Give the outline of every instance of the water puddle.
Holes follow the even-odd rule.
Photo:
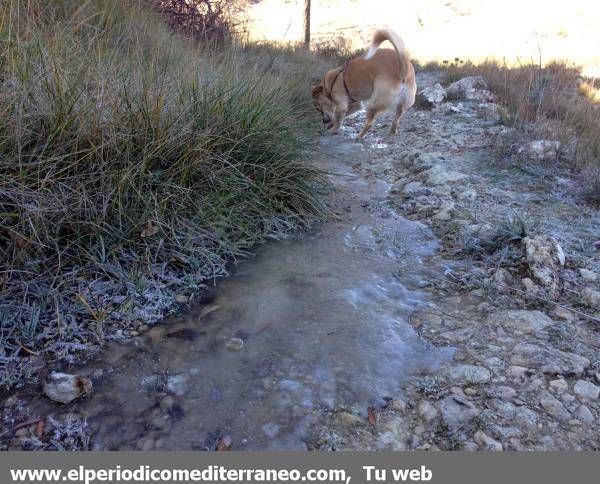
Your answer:
[[[219,283],[214,301],[191,314],[150,330],[132,345],[108,349],[102,358],[80,371],[91,376],[95,384],[94,395],[78,404],[76,410],[86,416],[93,430],[92,449],[156,448],[173,449],[211,449],[224,434],[230,436],[235,449],[304,449],[326,412],[339,406],[354,407],[365,413],[368,405],[378,405],[399,393],[403,382],[416,375],[433,372],[452,356],[449,348],[435,348],[422,341],[407,322],[409,314],[428,302],[421,288],[428,272],[440,273],[433,256],[439,246],[427,227],[397,216],[385,203],[389,186],[380,180],[367,178],[352,167],[368,161],[361,145],[345,142],[337,137],[324,139],[323,150],[339,192],[335,197],[339,218],[297,238],[266,244],[255,257],[239,264],[231,277]]]

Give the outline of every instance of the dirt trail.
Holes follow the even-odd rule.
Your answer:
[[[7,445],[11,448],[180,449],[213,449],[224,439],[236,449],[463,449],[467,450],[594,449],[600,447],[598,427],[600,370],[600,327],[593,319],[599,308],[581,296],[598,290],[599,257],[595,243],[600,228],[598,213],[578,202],[575,179],[556,169],[540,174],[534,166],[503,161],[496,151],[496,139],[508,130],[499,124],[499,108],[491,103],[456,101],[442,103],[430,110],[414,109],[407,114],[395,139],[386,137],[390,119],[382,118],[363,142],[353,141],[364,121],[363,111],[348,119],[341,135],[321,138],[321,165],[329,171],[338,190],[333,202],[339,217],[308,234],[266,245],[219,285],[211,305],[164,325],[153,327],[127,345],[115,346],[97,360],[76,371],[93,379],[92,396],[64,407],[30,393],[16,394],[4,403],[5,425],[51,413],[52,443],[35,437],[37,423],[20,428]],[[523,234],[555,237],[566,255],[564,265],[548,256],[536,266],[526,253]],[[439,80],[435,73],[420,73],[418,80],[421,88]],[[538,281],[546,273],[550,287]]]

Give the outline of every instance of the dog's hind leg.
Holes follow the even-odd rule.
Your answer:
[[[395,135],[397,132],[398,126],[401,118],[405,112],[406,111],[403,104],[398,104],[397,108],[396,109],[396,114],[392,123],[390,127],[390,135]]]

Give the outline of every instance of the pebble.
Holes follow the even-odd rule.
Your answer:
[[[549,382],[549,386],[551,390],[552,390],[556,393],[561,394],[567,391],[568,389],[568,383],[563,379],[557,379]]]
[[[600,387],[588,381],[584,380],[578,380],[574,386],[574,393],[580,397],[586,399],[594,400],[599,398],[600,392]]]
[[[473,384],[480,384],[489,382],[491,378],[491,374],[488,369],[480,366],[472,365],[457,365],[449,368],[447,371],[448,376],[453,380],[460,383]]]
[[[490,437],[482,431],[478,430],[473,437],[475,442],[483,449],[489,451],[503,451],[503,447],[501,443],[497,441]]]
[[[597,281],[598,277],[598,274],[588,269],[583,268],[579,268],[579,273],[582,279],[587,282],[593,282]]]
[[[437,409],[427,400],[424,400],[419,403],[418,408],[418,415],[426,422],[430,422],[437,417],[439,413]]]
[[[160,404],[159,403],[160,408],[163,412],[167,413],[171,411],[175,404],[175,400],[172,396],[168,395],[161,399]]]
[[[461,427],[476,417],[481,412],[471,402],[457,395],[451,395],[438,402],[438,409],[445,424],[451,429]]]
[[[583,303],[587,306],[591,308],[600,308],[600,291],[597,291],[590,288],[584,288],[581,293]]]
[[[546,412],[558,420],[562,422],[566,422],[570,419],[570,415],[563,403],[558,400],[548,392],[544,391],[541,395],[539,400],[541,405]]]
[[[230,338],[225,344],[226,348],[233,351],[237,351],[241,350],[244,344],[244,341],[240,338]]]
[[[574,413],[575,418],[576,418],[580,421],[586,424],[590,424],[594,422],[594,416],[591,411],[588,407],[584,405],[580,405],[576,410]]]

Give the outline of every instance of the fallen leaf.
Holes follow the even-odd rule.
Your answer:
[[[216,450],[219,451],[229,451],[231,450],[232,440],[230,436],[226,435],[225,435],[218,442]]]
[[[37,424],[36,426],[35,433],[39,440],[40,439],[41,439],[43,435],[45,426],[45,422],[44,418],[41,418]]]
[[[140,234],[142,238],[146,238],[155,235],[159,232],[159,227],[149,220],[147,223],[146,227],[142,230],[141,234]]]
[[[367,410],[368,412],[368,422],[373,426],[375,426],[377,422],[377,417],[375,411],[373,407],[369,406]]]
[[[175,300],[177,303],[186,304],[189,302],[189,297],[183,294],[179,294],[175,296]]]

